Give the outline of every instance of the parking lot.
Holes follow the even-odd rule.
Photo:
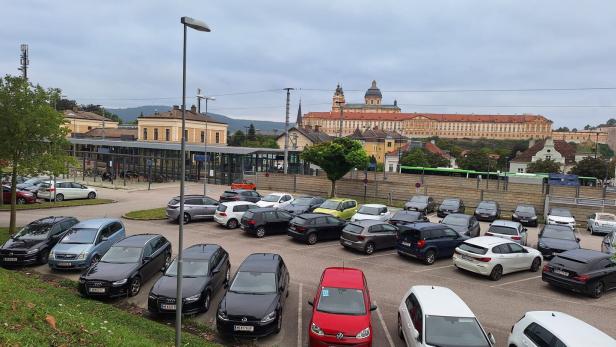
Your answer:
[[[549,287],[541,281],[541,272],[521,272],[504,276],[500,281],[494,282],[479,276],[457,270],[450,259],[439,259],[432,267],[415,260],[400,257],[395,250],[380,251],[370,256],[346,250],[336,241],[320,242],[313,246],[297,242],[285,235],[267,236],[261,239],[243,233],[240,229],[230,230],[220,227],[217,223],[207,221],[186,224],[184,243],[186,247],[196,243],[217,243],[229,251],[233,272],[247,255],[256,252],[273,252],[282,255],[291,273],[291,291],[283,314],[284,320],[283,328],[280,334],[261,339],[255,344],[265,346],[303,346],[307,344],[307,333],[312,307],[307,304],[307,300],[313,297],[323,269],[330,266],[342,266],[359,268],[365,273],[372,298],[379,308],[372,316],[374,346],[403,346],[397,334],[397,308],[404,293],[413,285],[436,285],[449,287],[463,299],[478,317],[485,329],[495,335],[498,346],[504,346],[511,327],[528,310],[554,310],[566,312],[595,326],[616,338],[616,292],[609,292],[600,299],[593,299]],[[18,212],[18,225],[23,225],[37,218],[52,215],[71,215],[83,220],[96,217],[120,217],[123,213],[133,210],[164,206],[170,198],[177,194],[178,188],[171,187],[149,191],[137,191],[131,192],[99,189],[99,197],[118,200],[114,204],[99,206],[90,206]],[[177,253],[178,225],[164,221],[140,221],[124,220],[128,234],[145,233],[160,233],[169,239]],[[155,283],[155,278],[144,284],[139,296],[123,299],[145,308],[149,289]],[[581,244],[584,248],[599,249],[602,237],[589,235],[587,231],[580,231]],[[196,318],[214,326],[216,308],[222,295],[221,291],[213,300],[212,310]],[[531,247],[536,245],[538,228],[528,228],[528,240]],[[188,184],[187,193],[198,193],[203,190],[201,184]],[[210,186],[211,197],[216,198],[226,187]],[[0,225],[8,225],[8,213],[1,213]],[[36,267],[36,271],[48,273],[47,265]],[[481,222],[482,235],[487,229],[488,223]],[[76,280],[78,272],[64,275]],[[431,221],[437,222],[438,218],[432,214]]]

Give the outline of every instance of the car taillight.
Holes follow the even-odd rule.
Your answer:
[[[55,188],[47,188],[46,191],[51,192],[55,192]]]
[[[256,220],[252,219],[248,220],[247,219],[247,224],[252,225],[256,225]]]
[[[419,240],[417,243],[417,247],[420,249],[424,247],[425,247],[426,243],[426,241],[424,240]]]
[[[485,235],[486,236],[492,236],[494,235],[490,232],[486,232]]]
[[[586,275],[576,275],[578,276],[574,276],[573,279],[584,283],[588,281],[590,278],[590,276]]]
[[[519,236],[512,236],[512,240],[521,240],[521,237]]]
[[[296,226],[296,231],[301,232],[307,231],[306,230],[306,228],[305,227],[297,226]]]
[[[356,237],[358,238],[356,239],[360,240],[364,240],[366,238],[364,236],[360,235]]]
[[[484,262],[490,262],[491,260],[491,258],[489,257],[483,257],[479,258],[476,258],[477,261]]]
[[[550,272],[551,269],[550,268],[549,264],[545,264],[547,265],[544,265],[543,270],[543,272]]]
[[[226,217],[227,216],[226,212],[218,212],[220,216],[225,216]]]

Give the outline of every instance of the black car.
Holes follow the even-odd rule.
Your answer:
[[[475,210],[474,215],[477,220],[482,221],[489,221],[491,222],[497,219],[500,219],[501,213],[500,205],[496,201],[490,200],[484,200],[479,203]]]
[[[303,241],[310,245],[316,244],[318,240],[338,240],[347,221],[329,215],[314,213],[306,213],[293,218],[289,223],[287,234],[295,239]]]
[[[611,259],[611,255],[603,253],[598,251],[585,249],[576,249],[557,254],[548,264],[544,266],[542,274],[542,280],[553,286],[559,287],[585,294],[595,298],[601,297],[606,291],[616,288],[616,265]]]
[[[301,196],[296,198],[287,205],[282,209],[294,215],[297,215],[305,213],[313,212],[315,208],[319,207],[325,200],[324,198],[316,196]]]
[[[148,280],[162,269],[164,269],[171,259],[171,244],[164,236],[153,234],[137,234],[125,238],[114,244],[100,260],[99,262],[89,268],[79,277],[79,291],[83,296],[102,297],[134,296],[138,294],[142,284]]]
[[[539,234],[537,249],[542,253],[543,257],[547,259],[551,258],[556,254],[566,251],[581,248],[579,244],[580,240],[572,229],[565,225],[545,225]]]
[[[516,206],[516,208],[513,212],[512,217],[512,221],[516,221],[520,223],[525,226],[532,226],[536,227],[538,225],[538,221],[536,211],[533,205],[521,204]]]
[[[227,190],[222,193],[219,198],[219,202],[238,201],[247,201],[255,203],[261,200],[262,195],[257,192],[253,190],[239,189],[235,189],[233,190]]]
[[[420,211],[426,214],[433,212],[436,208],[436,204],[432,197],[428,196],[420,195],[415,195],[410,200],[405,203],[404,208],[406,210],[413,210]]]
[[[448,215],[443,219],[439,222],[448,226],[456,231],[460,234],[465,235],[471,237],[475,237],[480,236],[480,224],[475,216],[457,213],[453,213]]]
[[[289,285],[290,277],[281,255],[269,253],[256,253],[248,256],[239,267],[218,307],[216,318],[217,331],[223,336],[260,337],[279,332],[282,326],[282,318],[285,302],[289,292]]]
[[[433,265],[437,258],[447,258],[452,257],[455,250],[458,246],[470,237],[460,234],[446,225],[430,223],[418,223],[414,225],[401,226],[398,231],[396,248],[399,255],[412,257],[422,260],[428,265]]]
[[[394,225],[394,226],[414,223],[421,222],[430,222],[426,215],[422,212],[411,210],[400,210],[393,214],[388,221],[388,223]]]
[[[35,220],[24,227],[18,232],[10,237],[0,248],[0,264],[4,266],[17,266],[33,264],[47,264],[49,257],[49,252],[58,241],[62,239],[68,229],[79,222],[76,218],[70,217],[55,217],[51,216]]]
[[[448,198],[443,200],[443,202],[439,206],[437,210],[437,216],[442,218],[451,213],[465,213],[465,206],[462,200],[458,198]]]
[[[268,208],[259,208],[246,211],[242,217],[240,224],[241,229],[246,232],[255,235],[260,238],[265,236],[267,234],[286,233],[288,226],[290,220],[294,217],[287,212],[270,207]]]
[[[213,244],[197,244],[185,249],[183,253],[182,268],[183,287],[182,292],[182,313],[188,314],[208,311],[212,298],[220,288],[227,284],[230,277],[230,266],[229,255],[221,246]],[[175,259],[165,271],[163,276],[158,279],[151,289],[148,298],[148,310],[153,313],[158,314],[175,313],[176,309],[177,279],[177,259]]]

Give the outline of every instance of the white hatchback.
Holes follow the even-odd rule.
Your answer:
[[[398,308],[398,334],[405,342],[407,346],[419,347],[436,346],[462,346],[491,347],[495,345],[495,340],[491,333],[486,333],[474,314],[462,299],[451,290],[445,287],[420,285],[411,287],[404,296]]]
[[[511,347],[530,347],[553,346],[582,347],[592,346],[611,347],[616,347],[616,340],[589,324],[565,313],[553,311],[529,311],[512,327],[508,340],[507,345]]]
[[[239,222],[246,211],[259,207],[254,203],[246,201],[234,201],[232,202],[224,202],[219,204],[215,212],[214,216],[214,220],[218,223],[230,229],[234,229],[239,226]]]
[[[42,199],[60,201],[72,199],[95,199],[97,196],[97,192],[94,188],[88,187],[79,183],[67,181],[55,181],[55,185],[53,181],[51,182],[41,184],[38,191],[37,196]]]
[[[391,217],[391,213],[386,205],[378,204],[364,204],[359,208],[358,212],[351,217],[351,221],[372,220],[387,221]]]
[[[495,281],[500,279],[503,274],[528,270],[535,272],[541,268],[542,256],[540,252],[533,248],[522,246],[515,242],[502,238],[490,236],[483,236],[466,240],[455,249],[453,257],[453,263],[457,268],[466,270],[486,276]]]
[[[256,203],[259,207],[265,207],[282,208],[290,204],[293,199],[293,195],[286,193],[281,193],[275,192],[277,193],[271,193],[266,196],[264,196],[261,200]]]

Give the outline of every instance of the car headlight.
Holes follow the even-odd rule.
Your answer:
[[[121,286],[127,283],[128,279],[127,278],[117,281],[113,282],[112,285],[112,286],[116,287],[117,286]]]
[[[153,294],[154,293],[149,293],[148,298],[154,300],[156,300],[158,298],[157,295]]]
[[[51,252],[50,250],[49,257],[53,259],[54,257],[55,259],[55,251],[52,250]]]
[[[311,331],[315,334],[321,336],[325,335],[321,328],[314,323],[312,323],[311,326]]]
[[[217,314],[217,317],[222,320],[226,321],[228,320],[228,316],[227,316],[226,312],[219,310]]]
[[[533,216],[529,219],[534,220],[538,219],[537,218],[537,216]]]
[[[83,252],[79,254],[76,258],[78,260],[85,260],[87,257],[88,253],[87,252]]]
[[[539,242],[538,246],[541,248],[548,248],[544,243],[540,242]]]
[[[276,311],[275,310],[265,316],[261,321],[261,323],[269,323],[275,320],[277,315]]]
[[[37,248],[33,248],[35,249],[32,249],[28,251],[27,252],[28,255],[34,254],[38,252],[40,250]]]
[[[80,277],[79,279],[79,283],[83,284],[87,282],[86,281],[84,278]]]
[[[356,335],[356,338],[359,339],[364,339],[370,336],[370,329],[369,327],[364,329]]]
[[[185,302],[190,303],[194,302],[200,299],[201,295],[202,294],[198,294],[185,298]]]
[[[519,216],[515,213],[511,216],[514,218],[518,218]]]

